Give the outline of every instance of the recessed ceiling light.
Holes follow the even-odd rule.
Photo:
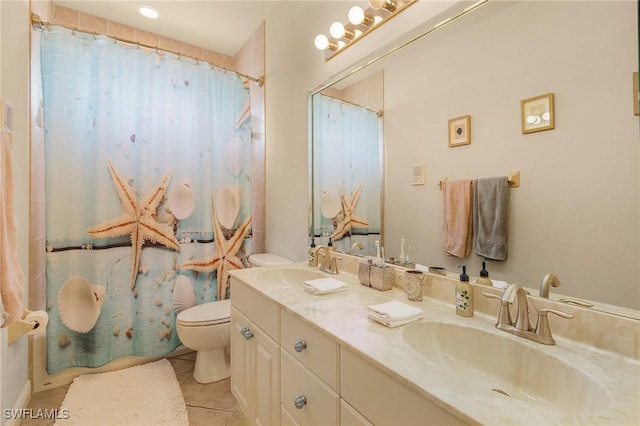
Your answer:
[[[159,13],[158,10],[152,7],[145,5],[143,5],[139,7],[139,12],[144,16],[151,19],[155,19],[159,17]]]

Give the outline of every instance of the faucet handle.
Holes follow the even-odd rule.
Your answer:
[[[500,300],[501,298],[501,297],[492,293],[482,292],[482,295],[488,298],[491,298]]]
[[[496,324],[496,328],[501,329],[512,327],[514,325],[514,321],[512,320],[509,308],[510,302],[501,299],[502,297],[491,293],[483,292],[482,291],[482,295],[488,298],[496,299],[500,300],[501,304]]]
[[[332,256],[331,259],[331,263],[329,273],[335,275],[337,275],[339,272],[337,262],[339,259],[341,262],[342,258],[343,257]]]
[[[538,310],[538,321],[535,332],[539,337],[539,342],[545,344],[550,345],[554,345],[555,341],[552,336],[548,321],[548,313],[552,313],[557,315],[563,318],[568,319],[574,318],[574,316],[565,312],[552,309],[542,308]]]

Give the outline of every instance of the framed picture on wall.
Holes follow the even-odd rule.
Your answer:
[[[453,147],[471,144],[471,116],[469,115],[462,116],[448,120],[448,124],[449,146]]]
[[[552,92],[539,96],[527,99],[521,101],[521,119],[522,133],[524,134],[548,130],[554,129],[555,125],[554,114],[554,96]]]

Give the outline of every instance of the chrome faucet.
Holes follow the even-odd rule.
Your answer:
[[[539,296],[545,298],[549,298],[549,291],[550,287],[556,287],[560,286],[560,282],[558,278],[552,273],[547,273],[542,280],[540,285]]]
[[[355,248],[362,250],[364,249],[364,245],[361,242],[357,241],[351,247],[349,253],[351,255],[353,255]]]
[[[337,264],[337,260],[342,260],[342,258],[336,256],[332,256],[331,251],[328,247],[324,246],[319,246],[316,250],[316,255],[318,259],[318,269],[323,272],[326,272],[333,275],[337,275],[339,272]]]
[[[501,305],[497,321],[495,327],[503,331],[540,343],[548,345],[554,345],[555,341],[552,336],[547,317],[549,313],[553,313],[563,318],[569,319],[574,317],[571,315],[561,311],[543,308],[538,310],[538,318],[536,328],[532,327],[529,320],[528,302],[527,295],[524,289],[517,284],[510,284],[503,292],[501,296],[483,292],[484,296],[501,300]],[[510,307],[516,299],[518,304],[517,309],[516,322],[511,319]]]

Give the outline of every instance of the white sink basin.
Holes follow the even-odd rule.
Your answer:
[[[274,282],[283,282],[290,285],[303,286],[304,281],[327,277],[319,271],[297,268],[287,267],[289,268],[279,268],[267,270],[262,272],[261,276],[265,281]]]
[[[463,326],[458,324],[435,322],[419,322],[404,327],[403,338],[418,352],[441,368],[466,379],[468,386],[478,389],[478,399],[485,392],[513,400],[518,400],[543,406],[552,410],[560,410],[566,413],[581,413],[603,410],[609,406],[612,397],[605,388],[586,373],[550,354],[554,347],[545,347],[546,350],[538,349],[507,334],[503,336],[500,331],[490,332],[482,329]]]

